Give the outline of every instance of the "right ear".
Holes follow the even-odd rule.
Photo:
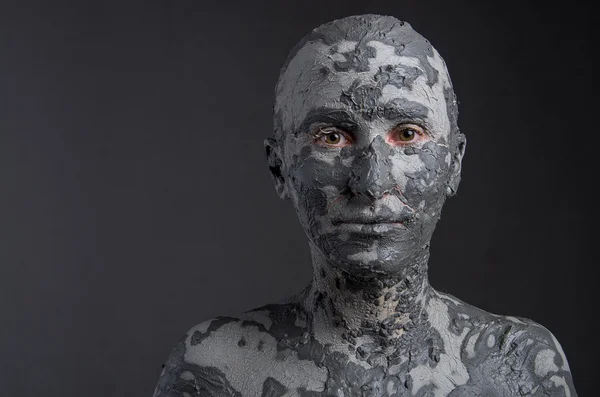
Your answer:
[[[278,143],[274,138],[270,137],[270,138],[265,139],[264,143],[270,174],[276,190],[281,199],[289,199],[289,194],[283,173],[283,166],[282,157],[280,152]]]

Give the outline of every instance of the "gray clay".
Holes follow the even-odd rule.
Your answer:
[[[457,102],[444,61],[430,43],[407,24],[389,16],[363,15],[332,21],[312,31],[290,52],[277,84],[274,111],[275,134],[265,141],[269,168],[279,197],[291,200],[310,244],[314,277],[304,291],[281,302],[254,309],[235,317],[218,317],[195,326],[178,342],[163,369],[154,397],[227,396],[334,396],[436,396],[554,396],[577,397],[563,348],[550,331],[529,319],[491,314],[431,288],[427,276],[430,240],[446,198],[457,192],[466,140],[457,127]]]

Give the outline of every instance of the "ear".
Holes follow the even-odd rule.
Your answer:
[[[279,144],[273,137],[265,139],[264,143],[270,174],[278,195],[282,199],[289,199],[289,194],[283,173],[283,165],[282,156],[279,149]]]
[[[451,171],[450,179],[448,185],[446,189],[446,193],[448,197],[455,195],[461,178],[461,169],[462,159],[464,155],[466,147],[466,138],[464,134],[458,133],[453,140],[453,150],[452,159],[450,167],[450,173]]]

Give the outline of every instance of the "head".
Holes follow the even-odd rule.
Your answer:
[[[430,43],[407,23],[388,16],[360,15],[336,20],[318,27],[302,39],[291,52],[283,67],[277,84],[274,111],[274,135],[265,142],[270,171],[278,194],[283,199],[291,199],[301,224],[313,247],[332,265],[357,276],[388,275],[400,274],[408,267],[426,258],[431,237],[446,199],[457,191],[466,140],[457,127],[457,102],[444,61]]]

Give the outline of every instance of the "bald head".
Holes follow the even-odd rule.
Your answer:
[[[315,252],[350,273],[368,277],[384,274],[396,276],[426,262],[429,242],[446,197],[453,195],[458,186],[465,139],[458,131],[456,101],[445,63],[435,49],[407,23],[388,16],[364,15],[349,17],[324,24],[311,32],[292,50],[281,72],[276,89],[275,112],[275,137],[265,141],[268,162],[277,192],[283,198],[290,198]]]
[[[409,112],[428,113],[427,117],[436,123],[436,132],[447,136],[458,131],[456,100],[444,61],[430,43],[407,23],[390,16],[368,14],[343,18],[321,25],[305,36],[291,51],[283,66],[276,88],[274,115],[275,136],[279,142],[286,134],[296,133],[312,110],[323,106],[350,110],[366,119],[384,117],[400,107]],[[427,102],[443,103],[443,109],[431,109]],[[424,96],[427,100],[413,100],[419,96]]]

